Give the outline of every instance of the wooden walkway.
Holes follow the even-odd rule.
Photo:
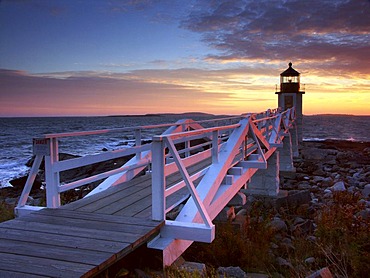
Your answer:
[[[146,174],[130,181],[110,188],[102,192],[55,209],[44,209],[16,219],[0,223],[0,277],[89,277],[99,273],[157,235],[164,221],[159,222],[151,220],[151,174]],[[175,195],[167,198],[167,207],[171,206],[188,196],[186,188]],[[168,177],[168,183],[175,183],[181,178],[178,173]],[[193,173],[200,167],[204,167],[204,163],[188,170]]]

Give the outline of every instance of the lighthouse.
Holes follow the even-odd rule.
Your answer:
[[[280,74],[280,91],[275,90],[278,97],[278,106],[284,110],[285,110],[294,106],[296,110],[296,122],[297,128],[298,142],[302,142],[302,123],[303,119],[302,106],[302,97],[305,92],[300,90],[300,73],[293,68],[291,61],[288,68]]]

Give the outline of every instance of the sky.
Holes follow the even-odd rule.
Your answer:
[[[303,113],[307,115],[318,114],[341,114],[370,115],[370,0],[178,0],[0,0],[0,117],[47,116],[79,116],[166,113],[199,112],[236,115],[248,112],[258,112],[277,107],[276,84],[280,83],[280,73],[287,69],[289,61],[301,75],[301,89],[306,92],[303,98]]]

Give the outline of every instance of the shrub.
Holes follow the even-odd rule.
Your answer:
[[[0,222],[6,221],[14,218],[14,206],[8,204],[3,201],[0,201]]]
[[[359,202],[360,195],[347,192],[335,192],[333,198],[333,202],[325,206],[319,215],[317,222],[317,234],[319,239],[318,246],[327,262],[332,265],[332,268],[339,274],[343,276],[360,277],[366,277],[370,271],[370,244],[369,240],[370,236],[370,219],[363,219],[358,213],[364,209],[364,205]]]

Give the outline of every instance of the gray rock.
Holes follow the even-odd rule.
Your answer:
[[[217,272],[221,275],[223,275],[227,277],[242,278],[246,278],[248,277],[246,273],[239,267],[235,267],[229,266],[231,267],[219,267],[217,270]]]
[[[277,257],[276,262],[277,260],[278,265],[281,266],[291,268],[293,268],[292,264],[285,259],[281,257]]]
[[[318,183],[323,181],[325,178],[326,177],[318,176],[313,176],[312,180],[313,180],[314,183]]]
[[[186,271],[190,273],[197,273],[201,275],[202,276],[206,274],[206,268],[205,264],[201,263],[193,262],[189,262],[185,261],[179,268]]]
[[[317,271],[306,277],[307,278],[333,278],[333,276],[329,269],[330,268],[324,267],[326,268],[323,268]]]
[[[303,181],[299,183],[297,187],[299,191],[300,190],[305,190],[310,189],[311,186],[309,182],[307,181]]]
[[[315,148],[306,148],[301,150],[302,158],[303,156],[304,160],[317,160],[322,161],[326,158],[327,154],[328,153],[324,150],[322,150]]]
[[[269,224],[269,225],[274,232],[287,232],[288,228],[285,222],[281,219],[277,217],[275,217]]]
[[[250,278],[269,278],[270,276],[266,274],[258,273],[247,273],[247,276],[245,277]]]
[[[362,191],[362,195],[366,198],[368,198],[370,195],[370,184],[366,184],[364,187],[364,189]]]
[[[312,234],[315,228],[314,223],[313,221],[308,219],[301,223],[294,225],[293,229],[291,230],[294,236],[300,236],[310,234]]]
[[[297,225],[302,223],[306,221],[304,219],[300,217],[296,217],[294,220],[293,225]]]
[[[247,217],[246,219],[247,211],[246,209],[242,209],[239,211],[238,212],[235,217],[234,222],[236,222],[243,225],[246,223]]]
[[[356,216],[360,216],[363,219],[368,220],[366,219],[370,219],[370,208],[365,208],[367,209],[362,210],[356,214],[358,215]]]
[[[135,277],[140,278],[151,278],[152,276],[147,274],[145,271],[138,269],[133,270],[135,271]]]
[[[231,221],[235,219],[235,212],[234,207],[225,207],[216,217],[214,220],[217,222],[224,222]]]
[[[282,207],[297,207],[302,204],[309,204],[311,201],[311,195],[309,190],[301,190],[299,191],[290,191],[288,195],[280,198],[276,199],[275,203],[275,207],[278,209]]]
[[[313,257],[308,257],[310,258],[307,258],[303,261],[307,264],[313,264],[315,262],[315,258]]]
[[[330,188],[334,191],[346,191],[346,189],[345,185],[343,181],[338,181],[340,182],[337,182]]]
[[[229,201],[228,206],[242,206],[246,204],[246,195],[240,192],[239,192]]]
[[[326,177],[328,178],[324,178],[321,182],[321,186],[324,187],[328,187],[333,185],[333,179],[330,177]]]
[[[352,186],[348,187],[347,191],[351,193],[354,193],[355,192],[357,188],[355,186]]]
[[[288,251],[292,251],[296,249],[295,248],[293,244],[291,239],[286,237],[286,238],[283,239],[280,243],[280,247]]]
[[[278,245],[272,242],[271,241],[270,246],[272,249],[277,249],[280,247]]]
[[[311,235],[306,238],[308,241],[315,243],[316,241],[317,243],[317,238],[315,236]]]
[[[312,173],[312,174],[316,176],[325,176],[326,175],[325,171],[321,170],[323,169],[319,169],[315,171]]]

